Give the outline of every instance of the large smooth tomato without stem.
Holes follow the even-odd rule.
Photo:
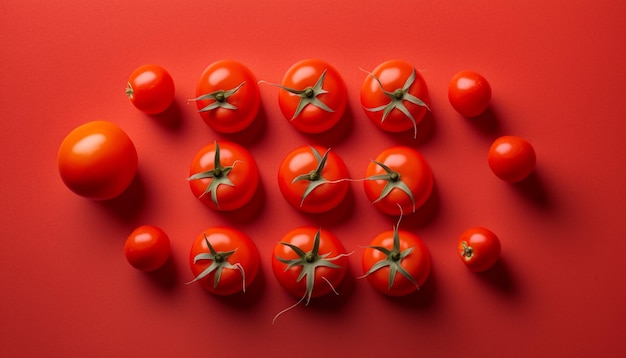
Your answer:
[[[234,133],[239,132],[249,127],[256,117],[260,107],[260,93],[256,79],[248,67],[236,61],[230,60],[221,60],[211,64],[203,71],[197,84],[195,101],[201,117],[206,124],[215,131],[222,133]]]
[[[434,181],[431,169],[424,157],[417,150],[404,146],[394,146],[384,150],[368,165],[365,175],[364,187],[366,195],[376,208],[389,215],[399,215],[404,212],[413,213],[426,202],[432,192]]]
[[[486,228],[482,227],[472,227],[461,234],[458,241],[457,250],[458,255],[464,264],[473,272],[480,272],[488,270],[496,263],[500,256],[501,250],[501,245],[499,239],[493,232]]]
[[[297,62],[287,70],[280,84],[272,84],[281,88],[278,99],[281,111],[286,119],[298,130],[305,133],[313,134],[325,132],[335,126],[341,119],[347,106],[347,91],[345,83],[337,70],[329,64],[318,59],[308,59]]]
[[[307,306],[311,298],[323,296],[332,292],[338,294],[336,289],[342,281],[347,271],[348,261],[345,249],[337,237],[327,230],[311,227],[301,227],[288,232],[275,247],[272,262],[273,273],[281,286],[290,293],[300,299],[297,303],[280,312],[274,317],[274,321],[282,314],[295,307],[304,301]]]
[[[258,274],[260,265],[260,256],[257,248],[253,241],[244,233],[236,229],[225,227],[214,227],[206,230],[196,237],[190,251],[189,262],[194,278],[189,284],[197,282],[206,290],[216,295],[232,295],[246,290],[255,280]]]
[[[527,178],[534,170],[536,163],[536,155],[533,146],[526,140],[517,136],[503,136],[496,139],[492,144],[488,153],[488,164],[493,173],[499,178],[510,183],[517,183]]]
[[[318,146],[303,146],[295,149],[286,156],[279,167],[278,180],[280,190],[287,202],[295,208],[306,213],[321,213],[329,211],[338,206],[344,199],[349,189],[347,168],[342,159],[329,149]]]
[[[150,225],[142,225],[133,230],[126,240],[124,249],[127,260],[133,267],[141,271],[148,272],[156,270],[165,264],[170,255],[171,250],[169,237],[161,228]]]
[[[397,133],[413,129],[415,138],[417,134],[417,126],[430,109],[430,100],[426,82],[411,64],[397,60],[391,60],[378,65],[372,72],[368,72],[362,85],[360,94],[361,102],[367,116],[381,129],[388,132]]]
[[[227,141],[217,141],[204,147],[193,158],[190,170],[189,184],[192,192],[197,198],[207,206],[215,210],[230,211],[238,209],[250,202],[256,192],[259,182],[259,170],[256,162],[250,152],[243,147],[235,143]]]
[[[422,286],[430,274],[431,258],[428,248],[418,236],[410,232],[399,230],[400,219],[392,231],[386,231],[376,236],[363,253],[363,270],[369,282],[377,291],[390,296],[403,296],[413,293]]]
[[[136,149],[132,141],[126,133],[117,125],[107,121],[94,121],[83,124],[71,131],[63,140],[58,150],[58,170],[63,181],[70,190],[79,195],[93,200],[107,200],[117,197],[128,188],[135,176],[138,164],[138,158]]]
[[[148,114],[158,114],[163,112],[170,106],[173,101],[175,93],[174,81],[168,71],[164,68],[155,64],[148,64],[140,67],[133,71],[129,77],[125,93],[135,107],[141,111]]]

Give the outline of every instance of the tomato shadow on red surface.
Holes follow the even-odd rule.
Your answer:
[[[494,137],[500,136],[503,130],[502,127],[502,122],[496,109],[492,103],[483,113],[475,117],[470,118],[464,117],[459,114],[459,120],[467,122],[479,132],[489,137]]]
[[[535,169],[526,179],[512,185],[515,191],[534,206],[540,209],[548,211],[554,208],[554,203],[546,186],[545,181],[539,172]]]
[[[145,207],[146,197],[146,193],[145,184],[139,169],[136,174],[133,180],[127,189],[118,196],[110,200],[96,201],[97,204],[113,216],[124,222],[131,222],[136,219],[141,211]]]
[[[263,269],[259,269],[257,275],[252,283],[247,287],[246,292],[241,292],[231,295],[223,296],[214,294],[200,287],[195,288],[200,289],[208,296],[207,298],[219,302],[225,306],[237,311],[250,311],[260,302],[266,285],[266,277]]]
[[[267,124],[268,118],[263,104],[261,104],[257,115],[253,122],[246,128],[239,132],[235,133],[221,133],[220,135],[226,140],[238,143],[248,149],[252,145],[258,142],[262,138],[267,129]]]
[[[152,115],[148,115],[152,119],[163,127],[169,130],[174,131],[178,131],[182,129],[183,123],[183,115],[182,110],[179,103],[181,99],[175,98],[171,104],[164,112],[157,114]]]
[[[415,310],[419,311],[429,309],[436,301],[437,282],[436,275],[436,270],[432,269],[427,280],[420,286],[418,290],[408,295],[396,297],[383,294],[384,293],[376,292],[382,297],[391,303],[407,309]]]
[[[323,228],[340,224],[348,220],[348,219],[353,213],[355,202],[353,189],[350,186],[343,201],[336,207],[327,212],[314,214],[308,213],[302,213],[307,220],[313,221],[312,225],[318,225],[323,227]]]
[[[413,229],[426,226],[427,225],[434,221],[439,211],[439,206],[440,200],[438,187],[435,182],[432,191],[432,193],[423,205],[416,209],[415,213],[404,213],[400,225],[400,229]],[[395,225],[399,217],[380,213],[385,216]]]
[[[256,219],[264,208],[266,199],[266,191],[261,177],[260,178],[258,187],[250,202],[245,205],[241,208],[231,211],[219,212],[222,217],[238,225],[249,223]],[[213,210],[208,208],[206,209]]]
[[[154,271],[144,273],[151,282],[156,286],[164,291],[173,291],[176,287],[179,281],[179,274],[177,266],[174,259],[171,255],[163,266],[158,269]]]
[[[352,133],[352,127],[354,123],[354,115],[351,106],[348,104],[343,115],[339,121],[335,126],[324,132],[315,134],[300,133],[301,135],[307,139],[311,144],[315,144],[330,148],[344,140]]]
[[[348,265],[345,276],[341,283],[338,287],[335,287],[337,294],[331,293],[320,297],[312,298],[306,309],[314,310],[316,314],[322,315],[323,314],[335,315],[349,303],[355,291],[356,278],[353,272],[353,268]]]
[[[507,297],[513,298],[519,295],[519,288],[510,266],[507,263],[505,257],[501,257],[491,268],[486,271],[472,274],[480,281],[490,288]]]

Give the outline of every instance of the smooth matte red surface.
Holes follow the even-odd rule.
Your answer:
[[[626,3],[619,1],[460,2],[456,1],[220,1],[6,1],[0,5],[0,77],[2,200],[0,263],[0,357],[78,357],[301,356],[380,357],[384,355],[434,357],[617,357],[623,355],[626,291],[625,280],[626,159],[624,103],[626,25]],[[367,201],[361,183],[352,183],[349,198],[336,213],[315,216],[298,213],[283,200],[276,183],[278,164],[291,148],[312,143],[330,146],[347,162],[351,177],[360,178],[373,155],[396,142],[417,147],[433,167],[437,193],[418,214],[404,219],[401,226],[419,235],[432,252],[432,275],[419,293],[401,300],[378,295],[360,275],[361,248],[396,221],[380,213]],[[277,83],[293,62],[310,57],[318,57],[337,67],[349,88],[349,114],[336,130],[326,135],[305,136],[295,131],[279,112],[276,87],[261,85],[262,111],[252,129],[239,135],[217,135],[203,123],[193,103],[196,81],[206,66],[219,59],[233,58],[249,66],[258,79]],[[127,193],[111,202],[93,202],[72,194],[63,184],[56,169],[57,148],[66,134],[76,126],[95,119],[111,120],[127,130],[139,152],[139,175]],[[271,249],[286,232],[300,225],[318,225],[335,233],[352,253],[349,276],[338,297],[332,296],[292,310],[272,325],[273,315],[296,301],[274,279],[270,266]],[[261,189],[252,207],[235,213],[210,212],[191,194],[186,178],[194,152],[216,138],[245,143],[263,169]],[[430,87],[433,112],[420,124],[418,137],[381,133],[366,117],[359,105],[359,89],[368,69],[393,58],[408,61],[419,69]],[[198,285],[184,285],[193,278],[187,263],[191,242],[204,228],[224,224],[239,228],[255,240],[262,255],[262,277],[245,295],[226,299],[206,294]],[[175,105],[163,115],[149,116],[135,110],[124,94],[127,76],[144,63],[159,63],[170,71],[176,84]],[[512,186],[496,178],[487,167],[486,154],[493,139],[508,133],[528,138],[537,152],[537,172],[526,181]],[[142,223],[161,226],[170,236],[174,258],[164,269],[150,275],[136,271],[125,260],[123,249],[125,237]],[[463,69],[477,70],[489,80],[494,92],[488,113],[471,121],[459,116],[447,102],[447,85],[454,74]],[[490,272],[471,274],[454,252],[459,234],[475,224],[488,227],[502,239],[502,259]]]

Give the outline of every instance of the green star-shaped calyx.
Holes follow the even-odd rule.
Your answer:
[[[210,178],[211,180],[201,197],[210,193],[212,201],[219,210],[219,204],[217,196],[217,188],[221,185],[235,186],[228,177],[229,174],[233,169],[236,162],[229,166],[222,166],[220,156],[220,148],[217,140],[215,143],[215,147],[214,168],[207,171],[194,174],[187,180],[197,180]]]
[[[223,269],[234,269],[239,270],[242,276],[242,291],[245,292],[245,271],[240,263],[231,264],[227,259],[238,250],[237,249],[225,252],[220,252],[216,251],[209,241],[205,232],[204,238],[210,252],[200,253],[195,256],[193,260],[194,264],[202,260],[212,260],[211,264],[199,274],[191,281],[187,283],[190,284],[198,281],[209,275],[210,273],[215,272],[214,277],[214,283],[213,287],[216,288],[220,281]]]
[[[383,180],[387,181],[386,185],[381,192],[379,197],[372,203],[376,203],[383,199],[390,194],[392,190],[397,188],[407,194],[411,200],[413,207],[413,213],[416,209],[415,199],[413,193],[403,180],[401,174],[393,170],[386,165],[377,161],[372,161],[377,165],[381,167],[386,173],[372,176],[365,179],[366,180]]]
[[[292,183],[305,180],[309,182],[308,186],[303,194],[300,206],[302,206],[306,198],[314,189],[323,184],[329,181],[323,177],[322,173],[326,164],[330,148],[322,155],[312,146],[310,148],[318,163],[316,169],[306,174],[300,175],[293,179]]]
[[[201,95],[192,101],[210,100],[214,101],[203,108],[198,110],[198,112],[207,112],[218,108],[222,108],[236,111],[237,107],[228,102],[228,98],[237,92],[245,84],[245,80],[232,89],[226,90],[219,90],[206,94]]]

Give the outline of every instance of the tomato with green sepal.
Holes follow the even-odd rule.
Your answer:
[[[227,134],[239,132],[249,127],[256,118],[260,108],[260,92],[254,75],[248,67],[236,61],[230,60],[221,60],[211,64],[203,71],[197,84],[195,101],[200,115],[203,120],[209,127],[218,132]]]
[[[147,114],[158,114],[163,112],[169,108],[174,99],[175,93],[175,87],[173,79],[167,70],[160,65],[152,64],[146,64],[133,71],[129,77],[125,93],[133,105],[139,110]]]
[[[399,230],[399,219],[398,224],[390,231],[386,231],[377,235],[363,253],[362,267],[365,274],[361,277],[366,277],[371,285],[379,292],[391,296],[405,296],[418,290],[425,282],[430,274],[431,258],[428,248],[418,236],[408,231]]]
[[[417,126],[430,109],[430,100],[427,85],[424,79],[411,64],[397,60],[390,60],[380,64],[371,72],[365,71],[367,75],[361,87],[360,97],[362,106],[366,114],[376,126],[385,131],[395,133],[404,132],[412,129],[417,138]]]
[[[141,271],[148,272],[155,271],[164,265],[170,256],[171,249],[169,237],[161,228],[151,225],[143,225],[134,229],[126,239],[124,249],[126,259],[133,267]]]
[[[273,84],[280,88],[278,100],[280,109],[286,119],[298,130],[305,133],[314,134],[325,132],[334,127],[342,118],[347,106],[347,88],[340,74],[333,66],[319,59],[306,59],[296,63],[287,70],[280,84]]]
[[[226,227],[214,227],[206,230],[196,237],[190,250],[189,263],[194,279],[187,284],[198,282],[204,289],[214,294],[224,296],[246,291],[253,283],[258,275],[260,266],[260,256],[257,248],[253,241],[244,233],[237,229]]]
[[[86,123],[75,128],[64,138],[59,148],[57,156],[57,162],[59,173],[65,185],[73,192],[81,196],[95,200],[107,200],[115,198],[124,192],[131,184],[136,174],[138,165],[138,155],[133,142],[124,130],[112,122],[99,120]]]
[[[466,117],[476,117],[483,113],[489,107],[491,99],[491,87],[488,81],[479,73],[472,71],[462,71],[454,75],[449,84],[448,89],[448,95],[449,101],[452,106],[457,112]]]
[[[195,155],[190,168],[189,184],[192,192],[200,201],[210,208],[221,211],[231,211],[241,208],[252,200],[257,190],[259,183],[259,170],[255,159],[247,149],[235,143],[228,141],[217,141],[204,147]]]
[[[348,172],[346,165],[340,157],[329,149],[318,146],[302,146],[291,151],[280,164],[278,176],[279,189],[288,203],[298,210],[308,213],[320,213],[330,211],[339,205],[345,198],[349,188],[347,180]]]
[[[493,173],[502,180],[511,183],[517,183],[527,178],[534,170],[536,163],[536,154],[534,148],[526,139],[516,136],[507,135],[497,138],[492,144],[488,152],[488,164]]]
[[[431,194],[434,186],[434,179],[432,171],[426,159],[415,149],[404,146],[393,146],[380,152],[368,166],[365,173],[364,187],[366,195],[376,208],[388,215],[399,215],[403,212],[408,213],[413,213],[427,201]]]
[[[470,228],[463,232],[459,238],[457,248],[458,255],[462,262],[473,272],[482,272],[491,268],[499,259],[501,252],[501,244],[499,238],[490,230],[484,227],[479,226]]]
[[[344,279],[348,266],[348,254],[339,239],[329,231],[312,227],[301,227],[288,232],[279,243],[275,246],[272,258],[272,270],[279,284],[287,291],[300,299],[296,304],[280,312],[275,316],[274,320],[283,313],[293,308],[304,301],[307,306],[311,298],[323,296],[332,292],[338,294],[336,289]]]

